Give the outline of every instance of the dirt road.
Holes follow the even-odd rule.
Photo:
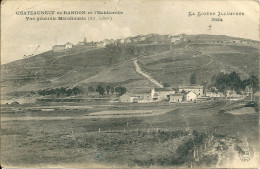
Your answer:
[[[136,70],[135,68],[136,72],[140,74],[146,78],[158,87],[163,88],[164,86],[160,83],[147,74],[143,72],[137,62],[137,60],[134,60],[134,64],[136,68]]]

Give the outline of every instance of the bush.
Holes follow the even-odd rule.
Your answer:
[[[64,95],[68,96],[81,94],[82,93],[82,89],[81,91],[78,87],[75,87],[71,89],[69,88],[70,89],[66,89],[63,87],[59,88],[53,89],[48,89],[40,90],[39,89],[38,94],[43,96],[48,95],[57,95],[58,97],[62,95],[62,96]]]

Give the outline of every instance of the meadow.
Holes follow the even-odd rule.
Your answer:
[[[188,167],[193,159],[191,155],[195,145],[199,146],[205,142],[209,135],[221,136],[225,138],[235,138],[242,139],[246,137],[249,145],[256,150],[258,142],[258,124],[259,114],[234,115],[220,112],[223,108],[241,104],[244,102],[224,101],[211,101],[206,103],[180,104],[159,103],[135,104],[120,104],[109,106],[102,105],[79,109],[70,109],[47,111],[33,111],[28,109],[25,111],[22,105],[19,107],[20,111],[15,111],[6,108],[2,115],[2,145],[1,150],[2,156],[2,165],[5,167],[17,166],[22,167],[34,167],[51,166],[65,166],[76,167],[77,166],[90,167],[94,164],[97,166],[123,166],[127,167],[148,166],[183,166]],[[102,111],[120,112],[143,111],[156,111],[156,109],[161,110],[167,110],[167,112],[151,116],[138,116],[114,118],[83,118],[89,114]],[[188,143],[190,139],[195,139],[199,135],[194,134],[195,130],[204,140],[192,146],[183,152],[180,147]],[[211,167],[216,165],[216,160],[211,160],[206,164]],[[47,118],[43,120],[37,120],[38,116]],[[18,120],[24,116],[27,120]],[[76,106],[81,106],[78,102]]]

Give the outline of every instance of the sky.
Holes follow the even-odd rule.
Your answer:
[[[43,1],[21,0],[9,0],[1,4],[1,65],[16,60],[22,59],[25,55],[38,54],[51,49],[53,45],[59,44],[60,45],[69,42],[75,44],[79,41],[83,41],[86,36],[87,41],[99,41],[107,38],[112,39],[124,38],[130,36],[153,33],[178,35],[182,33],[189,34],[206,34],[225,35],[250,39],[259,40],[259,4],[254,0],[246,1],[220,1],[207,1],[203,0],[199,1],[175,1],[163,0],[159,1],[151,0],[104,0],[96,1],[92,0],[82,1],[63,1],[47,0]],[[88,21],[90,20],[72,21],[27,21],[24,15],[17,15],[16,12],[23,11],[50,11],[55,11],[113,11],[123,11],[122,15],[84,15],[84,17],[95,16],[97,19],[100,16],[111,16],[113,21],[102,20]],[[244,16],[222,16],[222,22],[210,20],[216,16],[202,16],[200,17],[194,16],[188,17],[189,12],[194,12],[196,16],[197,12],[215,12],[216,14],[219,12],[243,12]]]

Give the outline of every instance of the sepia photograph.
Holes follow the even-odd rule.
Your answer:
[[[2,168],[140,168],[260,168],[259,143],[259,56],[260,51],[259,18],[259,1],[249,0],[210,0],[187,1],[173,0],[100,0],[78,0],[74,1],[48,0],[2,0],[1,5],[1,133],[0,164]]]

